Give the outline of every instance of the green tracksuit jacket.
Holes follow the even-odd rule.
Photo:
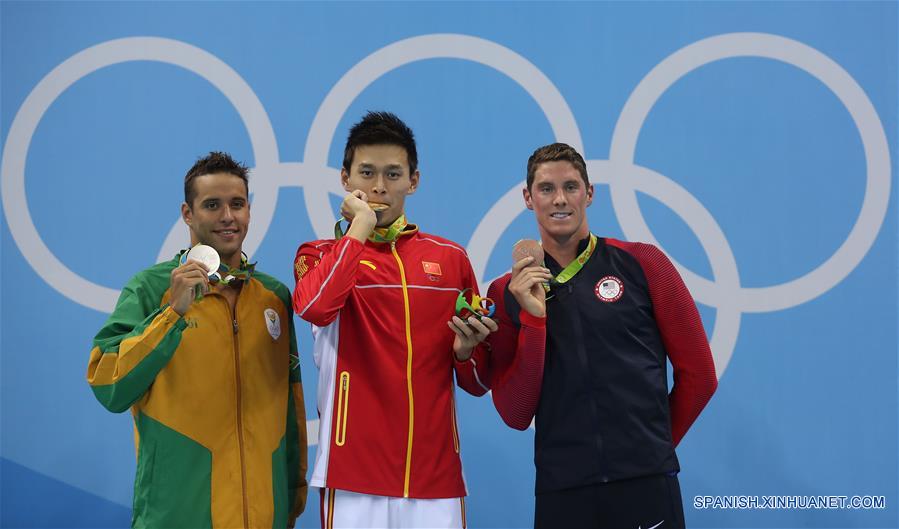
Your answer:
[[[201,527],[246,528],[291,526],[305,506],[307,465],[305,413],[289,290],[273,277],[257,272],[243,285],[233,313],[225,297],[213,292],[194,302],[182,318],[169,305],[170,274],[178,264],[178,257],[157,265],[135,275],[123,290],[114,311],[94,340],[86,377],[97,399],[113,413],[131,409],[136,427],[137,461],[132,526],[158,528]]]

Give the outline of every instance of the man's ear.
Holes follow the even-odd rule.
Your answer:
[[[593,200],[595,189],[594,191],[594,186],[592,183],[588,185],[587,190],[587,206],[591,205]]]
[[[346,169],[342,167],[340,173],[341,183],[345,191],[349,192],[353,191],[349,184],[349,175]]]
[[[525,202],[527,209],[532,210],[534,209],[533,206],[531,194],[527,187],[522,189],[522,191]]]
[[[181,213],[182,219],[187,226],[191,227],[192,217],[192,211],[189,205],[185,201],[181,205]]]
[[[417,190],[420,180],[420,173],[417,169],[413,174],[410,175],[410,179],[411,183],[410,187],[407,191],[407,195],[411,195]]]

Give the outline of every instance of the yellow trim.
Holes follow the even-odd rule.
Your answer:
[[[410,306],[408,294],[408,289],[402,261],[396,250],[396,245],[394,240],[391,244],[391,250],[398,264],[401,280],[404,303],[405,327],[407,346],[407,387],[409,399],[409,426],[404,481],[404,497],[409,497],[411,462],[413,440],[414,422],[414,400],[412,384],[412,357],[413,353],[411,335],[411,323]]]
[[[460,451],[459,440],[457,430],[456,417],[455,408],[454,387],[451,390],[451,410],[452,428],[454,447],[456,453],[458,454]]]
[[[340,373],[340,386],[338,395],[337,414],[336,423],[338,427],[335,437],[335,444],[342,447],[345,443],[348,402],[348,398],[350,375],[346,370]]]
[[[367,266],[374,270],[376,269],[376,266],[371,261],[367,260],[360,260],[359,263]]]
[[[328,505],[327,522],[326,520],[327,529],[333,529],[334,507],[335,501],[335,497],[336,489],[327,489],[329,497]]]
[[[467,526],[465,510],[465,504],[464,497],[460,497],[461,510],[462,516],[462,529],[466,529]]]

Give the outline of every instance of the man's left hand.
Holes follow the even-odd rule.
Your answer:
[[[467,361],[471,357],[474,347],[485,339],[490,333],[498,330],[498,326],[496,322],[490,318],[486,317],[478,318],[474,316],[470,316],[466,321],[457,316],[453,316],[452,320],[447,323],[456,335],[454,339],[453,348],[456,359],[461,362]]]

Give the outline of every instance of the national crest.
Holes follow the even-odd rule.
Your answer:
[[[267,308],[264,312],[264,316],[266,327],[269,333],[274,340],[278,339],[281,333],[280,316],[279,318],[278,312],[271,308]]]
[[[594,291],[598,299],[601,301],[609,303],[618,301],[622,296],[624,289],[624,285],[621,279],[615,276],[609,275],[605,276],[596,283]]]

